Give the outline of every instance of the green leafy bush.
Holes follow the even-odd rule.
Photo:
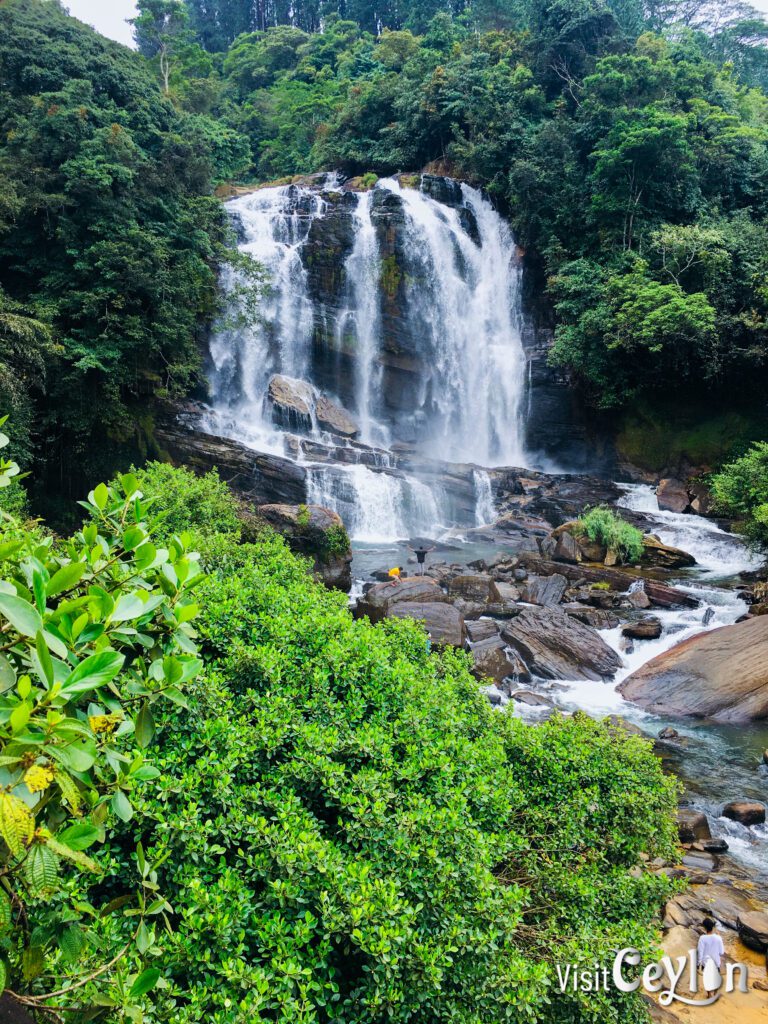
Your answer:
[[[610,552],[625,562],[638,562],[644,554],[643,535],[639,529],[626,522],[618,513],[606,506],[600,506],[589,510],[578,522],[579,529],[592,541],[602,545]]]
[[[712,492],[717,510],[742,521],[747,534],[761,546],[768,547],[768,441],[754,443],[745,454],[725,466],[711,478]]]
[[[143,469],[133,470],[141,491],[152,495],[152,508],[157,536],[168,537],[187,531],[208,535],[215,534],[239,536],[242,525],[239,515],[239,507],[226,483],[222,482],[215,470],[201,476],[184,467],[176,468],[163,462],[150,462]]]
[[[566,959],[589,965],[627,944],[652,949],[656,911],[670,883],[664,877],[629,874],[642,852],[669,856],[674,848],[674,782],[664,777],[648,743],[579,716],[531,727],[489,708],[460,653],[430,654],[421,628],[412,622],[353,621],[344,598],[315,583],[281,538],[265,531],[255,544],[237,544],[231,536],[209,537],[200,548],[205,576],[196,593],[202,610],[196,626],[207,671],[191,695],[189,715],[165,715],[159,723],[160,778],[126,831],[158,865],[158,883],[176,912],[174,931],[166,937],[153,1019],[174,1024],[249,1022],[380,1024],[454,1022],[644,1020],[642,1004],[614,993],[585,996],[558,993],[553,963]]]
[[[174,536],[165,548],[155,546],[136,478],[128,473],[114,487],[96,486],[84,504],[89,517],[81,532],[59,545],[40,531],[26,529],[7,514],[0,527],[0,989],[8,987],[24,1005],[37,1009],[78,1010],[85,1004],[114,1009],[112,1019],[140,1019],[140,1003],[161,977],[159,968],[145,961],[155,944],[155,931],[167,926],[171,909],[158,888],[156,867],[132,841],[121,858],[114,851],[115,823],[131,821],[147,784],[156,785],[160,774],[144,754],[155,733],[154,715],[165,701],[185,707],[182,689],[200,670],[191,623],[199,611],[190,594],[200,577],[197,556],[187,550],[185,536]],[[13,462],[2,460],[0,483],[19,471]]]

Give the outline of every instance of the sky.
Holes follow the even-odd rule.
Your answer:
[[[102,34],[132,46],[131,28],[125,21],[136,14],[134,0],[63,0],[64,6],[68,8],[72,15],[96,28]],[[752,6],[768,14],[768,0],[751,0]]]
[[[136,10],[134,0],[62,0],[63,6],[68,9],[71,15],[92,26],[102,34],[127,45],[132,45],[132,34],[131,27],[125,20],[135,16]],[[768,0],[763,1],[768,5]]]

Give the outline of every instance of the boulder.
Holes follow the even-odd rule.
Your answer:
[[[712,718],[722,721],[746,721],[768,717],[768,617],[759,617],[691,637],[654,658],[631,675],[620,685],[619,690],[625,698],[661,715],[687,715]]]
[[[526,690],[519,690],[514,692],[510,695],[512,700],[533,707],[553,707],[552,701],[542,695]]]
[[[556,530],[553,536],[557,533],[556,541],[552,556],[555,561],[562,561],[575,564],[583,560],[582,551],[579,544],[571,533],[567,531],[563,531],[558,534]]]
[[[692,843],[698,840],[711,840],[711,832],[706,814],[691,808],[679,808],[677,814],[678,832],[681,843]]]
[[[577,604],[567,604],[562,606],[562,610],[568,615],[597,630],[613,629],[619,625],[619,619],[612,611],[599,608],[590,607]]]
[[[626,597],[627,604],[636,610],[644,610],[651,607],[651,600],[646,592],[644,588],[637,588],[629,592]]]
[[[387,606],[386,618],[412,618],[422,622],[433,643],[442,646],[462,647],[464,640],[464,620],[459,611],[451,605],[443,602],[422,602],[410,600]]]
[[[669,569],[689,567],[695,565],[696,561],[693,556],[682,550],[665,544],[652,534],[646,534],[643,538],[644,552],[642,558],[642,564],[656,567]]]
[[[377,622],[386,617],[390,609],[398,605],[415,602],[432,604],[449,601],[447,596],[433,579],[427,576],[405,577],[393,586],[390,582],[373,585],[358,601],[355,610],[356,617],[368,616],[371,622]]]
[[[679,739],[680,735],[678,731],[671,727],[663,727],[658,734],[658,738],[663,740],[670,741]]]
[[[529,576],[525,583],[520,587],[520,599],[527,603],[547,607],[554,607],[560,603],[567,587],[567,581],[565,577],[559,574],[553,574],[548,576]]]
[[[737,928],[740,939],[747,947],[758,952],[766,952],[768,948],[768,914],[764,911],[750,911],[739,915],[737,919]]]
[[[466,601],[484,604],[490,601],[499,602],[500,596],[493,578],[489,575],[484,573],[475,573],[473,574],[461,574],[450,579],[447,584],[449,597],[454,598],[460,598]]]
[[[258,507],[258,515],[284,537],[293,551],[313,559],[315,572],[328,587],[349,592],[352,582],[351,570],[352,556],[350,542],[342,521],[337,512],[315,505],[267,504]]]
[[[280,374],[276,374],[271,377],[268,385],[266,401],[271,410],[271,418],[276,425],[292,431],[309,432],[312,428],[312,411],[315,399],[313,387],[305,381]]]
[[[532,674],[551,679],[570,679],[605,680],[612,678],[622,662],[615,651],[607,645],[597,631],[570,617],[558,608],[546,607],[524,608],[520,614],[505,625],[501,635],[506,642],[522,656]]]
[[[479,679],[491,679],[497,683],[514,674],[517,666],[515,656],[510,653],[505,643],[500,637],[496,636],[469,645],[473,665],[472,672]]]
[[[485,603],[479,602],[468,601],[461,598],[456,598],[451,602],[463,616],[465,620],[477,620],[489,613],[490,606]]]
[[[723,816],[747,826],[765,823],[766,818],[766,809],[764,804],[756,801],[733,801],[725,805],[722,812]]]
[[[324,395],[318,393],[315,403],[315,415],[320,428],[344,437],[355,438],[359,433],[359,427],[349,414],[341,407]]]
[[[656,616],[649,616],[637,621],[628,623],[622,628],[622,635],[634,639],[658,639],[661,635],[663,627],[661,622]]]
[[[499,629],[498,625],[494,620],[485,618],[466,623],[466,630],[468,638],[471,643],[477,643],[495,637],[499,636]]]
[[[495,580],[495,596],[492,594],[491,604],[493,613],[502,617],[506,617],[517,612],[517,605],[521,598],[521,593],[519,588],[512,584]]]
[[[728,928],[736,931],[738,918],[747,913],[759,909],[757,902],[731,885],[711,882],[705,885],[692,886],[669,902],[665,907],[664,927],[668,928],[676,925],[699,928],[704,917],[711,916]]]
[[[656,494],[659,506],[662,511],[668,511],[676,513],[685,513],[690,507],[690,497],[687,489],[683,482],[675,478],[665,478],[660,481],[656,489]]]

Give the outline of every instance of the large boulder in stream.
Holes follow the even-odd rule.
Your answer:
[[[389,616],[395,607],[402,604],[421,603],[430,604],[448,602],[448,597],[435,580],[428,576],[406,577],[393,584],[389,582],[377,584],[369,588],[356,604],[355,613],[356,617],[368,616],[371,622],[376,623]],[[412,615],[411,611],[404,611],[404,615]],[[413,613],[412,617],[419,617]]]
[[[759,617],[694,636],[654,658],[627,678],[618,689],[624,697],[655,713],[662,715],[684,715],[711,718],[721,721],[743,721],[768,718],[768,617]]]
[[[558,607],[528,607],[505,625],[501,634],[505,642],[518,652],[534,675],[550,679],[592,680],[599,681],[611,679],[622,663],[620,657],[602,638],[596,630],[569,616]]]
[[[387,611],[387,618],[412,618],[421,622],[433,643],[439,646],[448,646],[461,647],[464,642],[464,620],[459,610],[446,602],[430,602],[408,601],[391,605]]]

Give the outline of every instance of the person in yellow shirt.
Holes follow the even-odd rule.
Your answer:
[[[391,580],[391,585],[396,585],[400,581],[402,572],[402,567],[395,567],[388,570],[388,575]]]

